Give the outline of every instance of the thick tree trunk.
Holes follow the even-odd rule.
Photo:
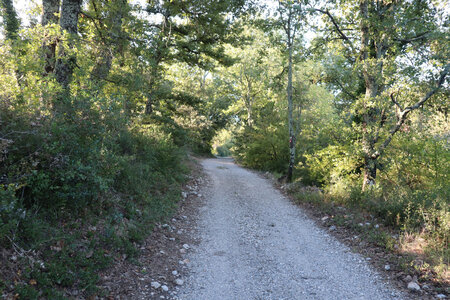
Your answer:
[[[15,40],[17,39],[19,27],[20,23],[16,12],[14,7],[13,0],[1,0],[1,6],[3,13],[2,12],[3,21],[5,24],[6,38],[10,40]]]
[[[78,16],[80,12],[82,0],[63,0],[62,5],[61,11],[60,26],[62,30],[66,31],[69,35],[69,48],[73,48],[73,39],[75,39],[78,32]],[[64,47],[60,47],[59,56],[55,68],[56,80],[63,88],[66,93],[69,92],[69,85],[71,81],[74,68],[76,64],[76,59],[75,55],[69,55],[64,51]]]
[[[289,54],[288,63],[288,84],[287,88],[288,108],[288,115],[289,137],[289,164],[287,176],[287,182],[292,181],[292,176],[294,168],[295,163],[296,139],[294,131],[293,110],[293,101],[292,70],[292,46],[291,37],[288,33],[288,40],[289,38],[288,47]]]
[[[43,0],[42,3],[43,3],[42,26],[46,26],[52,24],[58,24],[58,15],[60,7],[60,0]],[[45,70],[44,76],[48,74],[53,73],[55,68],[55,61],[56,45],[57,47],[56,41],[51,41],[53,42],[48,43],[44,40],[43,46],[45,61],[44,72]]]

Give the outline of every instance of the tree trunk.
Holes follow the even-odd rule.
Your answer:
[[[58,24],[58,16],[60,5],[60,0],[43,0],[42,3],[43,3],[42,26],[53,24]],[[56,41],[51,41],[53,42],[48,43],[44,40],[43,46],[45,62],[44,71],[45,71],[44,76],[54,72],[55,66]]]
[[[371,134],[372,119],[370,115],[370,101],[378,95],[378,86],[376,77],[371,69],[369,59],[371,43],[370,44],[368,1],[366,0],[362,0],[360,3],[360,12],[361,18],[360,31],[361,37],[360,58],[365,85],[365,94],[363,102],[363,108],[362,119],[363,117],[362,147],[365,154],[364,159],[364,175],[362,187],[363,192],[367,187],[375,184],[377,167],[376,169],[376,157],[375,159],[371,157],[373,152],[374,142],[373,138]]]
[[[153,112],[153,91],[150,91],[150,92],[147,98],[145,109],[145,114],[147,115],[151,115]]]
[[[73,48],[73,41],[76,37],[78,32],[78,16],[80,12],[82,0],[63,0],[62,5],[61,12],[60,25],[61,29],[67,32],[69,40],[68,42],[69,48]],[[65,93],[69,93],[69,85],[71,81],[74,68],[76,64],[76,59],[75,55],[69,55],[65,52],[64,47],[61,46],[59,52],[59,57],[56,63],[55,69],[56,79],[59,84],[63,87]]]
[[[365,191],[369,186],[369,188],[374,185],[375,185],[376,181],[377,169],[377,159],[366,156],[365,158],[364,165],[364,176],[362,190]]]
[[[248,127],[253,127],[253,121],[252,106],[250,105],[248,105],[247,110],[247,123]]]
[[[13,0],[1,0],[1,4],[3,13],[2,12],[3,21],[5,24],[6,38],[10,40],[15,40],[17,39],[19,27],[20,23],[16,12],[14,7]]]
[[[293,94],[292,89],[293,91],[292,80],[292,40],[290,34],[288,34],[288,41],[289,39],[288,46],[289,55],[288,62],[288,83],[287,87],[288,109],[288,115],[289,137],[289,151],[290,155],[289,160],[289,164],[287,176],[287,182],[292,182],[292,176],[294,168],[295,162],[296,139],[294,131],[293,112]]]

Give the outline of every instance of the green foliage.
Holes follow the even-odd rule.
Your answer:
[[[170,214],[179,196],[179,185],[187,170],[180,165],[182,151],[156,126],[144,128],[131,126],[118,114],[106,114],[88,105],[89,99],[83,99],[83,105],[71,105],[71,114],[57,115],[51,118],[34,117],[29,111],[19,114],[10,107],[3,107],[1,113],[3,125],[0,129],[0,135],[12,140],[2,139],[2,184],[4,188],[0,189],[0,242],[2,247],[10,248],[13,244],[26,250],[41,251],[46,270],[37,265],[25,270],[22,277],[26,282],[32,279],[39,283],[36,287],[23,284],[17,286],[15,292],[25,299],[35,298],[40,289],[45,297],[54,298],[63,295],[53,288],[78,286],[89,294],[96,290],[97,273],[111,262],[110,256],[105,256],[106,251],[113,253],[125,253],[129,258],[138,255],[134,244],[144,238],[154,222]],[[88,224],[100,222],[98,230],[89,235],[87,240],[80,237],[73,226],[80,217]],[[68,226],[58,226],[63,219],[74,224]],[[55,251],[55,240],[59,246]],[[11,135],[14,131],[22,134]]]
[[[286,127],[270,127],[265,130],[263,129],[248,127],[244,127],[235,138],[234,146],[232,149],[237,160],[249,167],[262,170],[268,170],[278,172],[283,172],[286,170],[288,155],[288,144],[282,142],[287,139],[282,137],[286,135]]]
[[[231,150],[234,145],[234,140],[232,136],[232,132],[229,130],[223,129],[214,137],[213,142],[213,154],[222,157],[227,157],[232,156],[232,150]]]

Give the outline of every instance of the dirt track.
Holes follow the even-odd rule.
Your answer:
[[[202,162],[206,172],[210,177],[211,185],[202,191],[206,200],[199,214],[198,230],[201,243],[189,251],[190,272],[176,298],[189,300],[214,299],[404,299],[404,296],[382,280],[380,275],[371,269],[362,257],[354,253],[319,228],[297,207],[273,188],[270,182],[236,165],[230,159],[207,159]]]

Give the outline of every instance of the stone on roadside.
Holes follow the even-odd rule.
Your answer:
[[[187,250],[191,247],[187,244],[183,244],[183,248]]]
[[[177,279],[174,281],[176,285],[179,285],[180,286],[184,284],[184,281],[183,280],[178,278],[179,279]]]
[[[172,270],[172,274],[175,276],[179,274],[178,273],[175,269],[173,272]]]
[[[408,283],[407,288],[410,290],[416,291],[420,291],[421,289],[419,285],[415,282],[412,281]]]
[[[437,296],[436,294],[436,298],[441,299],[446,299],[446,295],[442,294],[438,294]]]
[[[331,231],[332,231],[336,230],[336,226],[332,225],[334,226],[330,226],[329,229]]]
[[[169,289],[166,285],[162,285],[161,288],[163,291],[167,292]]]
[[[388,271],[391,269],[390,265],[385,265],[384,268],[387,272]]]
[[[159,282],[158,282],[151,282],[151,287],[155,288],[153,289],[157,289],[162,286],[161,285]]]

